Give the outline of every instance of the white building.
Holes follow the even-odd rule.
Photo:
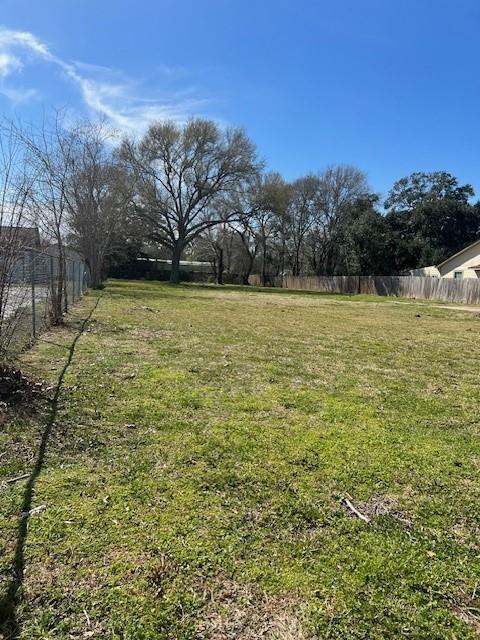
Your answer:
[[[480,278],[480,239],[448,258],[437,266],[430,266],[410,271],[411,275],[416,276],[430,277],[453,278],[459,279],[464,278]]]

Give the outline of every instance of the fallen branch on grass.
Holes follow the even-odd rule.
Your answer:
[[[344,497],[342,501],[356,516],[368,524],[372,523],[371,522],[370,518],[360,512],[353,504],[348,498]]]
[[[46,505],[44,504],[31,509],[32,510],[22,512],[22,517],[26,518],[41,512],[46,509]]]
[[[26,473],[19,476],[6,480],[7,485],[8,484],[12,484],[18,481],[28,478],[30,474],[28,473]]]

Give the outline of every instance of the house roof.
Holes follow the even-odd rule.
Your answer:
[[[68,259],[77,260],[83,260],[84,258],[81,253],[75,249],[64,245],[63,248],[64,257]],[[44,253],[50,255],[59,256],[60,250],[58,244],[51,244],[44,248]]]
[[[38,248],[40,245],[40,236],[38,227],[1,226],[0,227],[0,244],[4,243],[9,244],[13,242],[19,247],[24,248]]]
[[[438,270],[442,267],[454,258],[455,258],[459,256],[473,247],[477,245],[478,245],[480,250],[480,239],[479,239],[465,247],[448,258],[439,264],[437,265],[436,265]]]

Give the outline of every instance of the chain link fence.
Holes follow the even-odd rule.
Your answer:
[[[87,266],[80,256],[76,257],[66,256],[63,263],[57,253],[32,249],[22,250],[16,251],[7,268],[1,269],[0,298],[0,337],[4,354],[13,357],[32,342],[52,321],[54,302],[60,300],[63,314],[84,294],[89,285],[89,275]],[[0,251],[0,263],[3,258]]]

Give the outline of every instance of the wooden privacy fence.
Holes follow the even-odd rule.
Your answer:
[[[366,294],[434,300],[473,304],[480,304],[480,280],[472,278],[461,279],[409,276],[288,276],[276,276],[268,278],[268,286],[283,288],[345,294]],[[256,286],[261,286],[261,277],[255,274],[249,277],[249,284]]]

